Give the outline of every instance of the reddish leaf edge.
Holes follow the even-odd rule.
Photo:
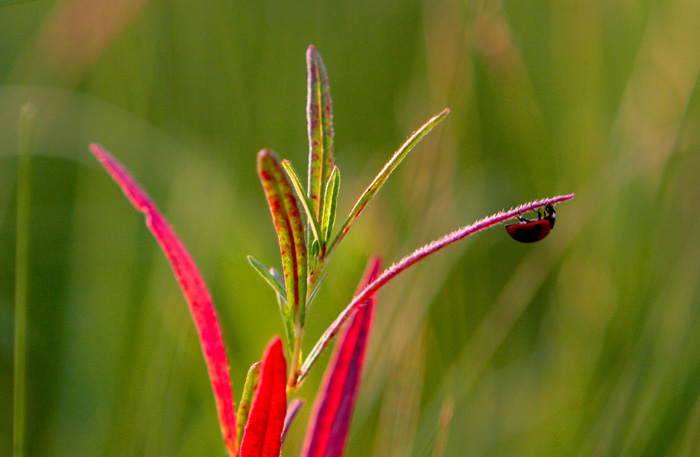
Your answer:
[[[347,442],[351,420],[359,389],[365,360],[366,349],[372,326],[377,293],[371,295],[363,302],[354,315],[342,328],[314,404],[302,451],[301,457],[319,457],[342,456]],[[375,256],[369,263],[358,287],[358,293],[378,277],[381,267],[381,259]]]
[[[282,434],[284,426],[287,408],[286,385],[287,369],[282,342],[280,338],[276,336],[270,341],[263,356],[259,382],[256,390],[248,420],[243,435],[240,451],[240,457],[278,457],[281,449]]]
[[[91,143],[90,149],[136,209],[145,214],[147,225],[168,259],[187,302],[198,333],[213,390],[218,416],[226,449],[230,456],[236,456],[238,451],[238,443],[236,427],[236,415],[228,363],[221,329],[211,297],[199,270],[187,250],[156,206],[144,190],[134,179],[122,164],[117,161],[109,152],[97,143]]]

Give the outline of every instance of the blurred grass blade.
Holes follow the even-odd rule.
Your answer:
[[[315,401],[301,455],[303,457],[342,456],[346,445],[352,416],[359,387],[365,359],[365,352],[372,324],[376,299],[376,295],[372,295],[345,326],[339,337]],[[358,292],[362,290],[378,276],[381,266],[379,258],[375,257],[370,262],[363,278],[358,287]]]
[[[281,439],[284,445],[285,438],[291,426],[299,412],[305,403],[303,399],[296,398],[290,402],[287,411],[285,419],[284,426]]]
[[[24,455],[25,420],[26,362],[27,311],[29,291],[29,251],[31,220],[31,159],[32,139],[36,109],[31,103],[27,103],[21,108],[20,117],[20,143],[17,185],[17,204],[15,252],[15,305],[14,328],[14,352],[13,435],[13,456],[20,457]]]
[[[432,457],[444,457],[449,430],[452,422],[454,410],[454,398],[448,397],[443,402],[440,412],[438,423],[437,435],[433,451]]]
[[[308,128],[309,150],[308,190],[310,200],[313,204],[317,216],[321,216],[324,189],[334,166],[334,137],[332,107],[328,78],[325,66],[321,57],[314,46],[309,46],[306,57],[307,61],[308,82],[307,93],[307,120]]]
[[[247,374],[236,418],[238,438],[239,442],[242,442],[243,432],[247,422],[254,393],[258,385],[260,372],[261,363],[256,361],[250,368]]]
[[[323,238],[323,245],[325,246],[330,240],[336,217],[337,204],[337,200],[340,184],[340,173],[338,167],[334,166],[333,170],[326,186],[321,225],[321,229]]]
[[[309,221],[309,225],[313,233],[316,240],[321,241],[321,232],[316,211],[305,192],[303,188],[300,180],[290,161],[286,159],[282,161],[282,165],[287,172],[295,191],[300,201],[306,212]]]
[[[390,175],[407,155],[425,135],[449,114],[449,108],[445,109],[430,119],[421,127],[410,136],[404,143],[394,154],[366,189],[358,200],[345,221],[338,234],[328,249],[330,253],[342,239],[349,229],[351,225],[371,200],[386,181]]]
[[[279,241],[287,294],[287,301],[298,316],[299,322],[303,327],[305,307],[307,272],[307,257],[304,228],[300,213],[294,193],[277,156],[269,150],[262,150],[258,155],[258,172],[264,189]]]
[[[232,391],[227,358],[221,330],[211,297],[197,266],[184,246],[150,198],[120,163],[98,144],[94,143],[90,145],[92,152],[113,178],[136,209],[144,213],[146,217],[146,223],[164,252],[173,270],[186,299],[196,327],[212,385],[220,423],[226,447],[230,456],[236,456],[238,449],[238,442],[236,430],[236,413]]]
[[[247,258],[250,264],[275,291],[278,295],[279,294],[284,302],[287,303],[287,298],[285,288],[283,284],[271,273],[271,271],[253,256],[248,254]]]
[[[268,345],[263,357],[258,387],[257,387],[241,444],[240,457],[278,457],[281,446],[281,439],[287,410],[286,386],[287,368],[283,353],[282,343],[279,337],[275,337]]]

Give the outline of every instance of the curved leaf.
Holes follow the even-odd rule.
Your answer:
[[[286,384],[287,368],[283,353],[282,343],[280,337],[275,337],[268,345],[263,357],[259,380],[249,417],[243,436],[239,457],[279,457],[282,433],[284,425],[287,405],[286,392]]]
[[[337,333],[344,321],[354,313],[357,307],[374,294],[389,281],[414,264],[446,247],[471,235],[494,226],[511,219],[519,217],[524,212],[555,204],[572,199],[576,195],[568,194],[526,203],[508,211],[498,213],[477,221],[470,225],[461,228],[421,247],[387,269],[352,299],[351,301],[324,332],[309,352],[299,371],[298,382],[302,381],[320,355]]]
[[[292,309],[297,310],[300,322],[303,327],[304,320],[307,277],[307,255],[303,223],[295,195],[278,158],[272,151],[262,150],[258,155],[257,169],[264,189],[279,241],[287,293],[287,299]]]
[[[242,395],[241,398],[236,419],[239,443],[242,439],[243,433],[249,416],[253,395],[257,387],[259,380],[261,366],[261,362],[255,362],[250,368],[247,374]]]
[[[228,364],[222,334],[210,294],[196,265],[186,249],[153,202],[122,165],[98,144],[92,143],[90,149],[120,187],[132,204],[146,215],[146,223],[168,259],[189,306],[199,337],[212,386],[225,444],[229,455],[235,456],[238,448],[235,407],[232,392]]]

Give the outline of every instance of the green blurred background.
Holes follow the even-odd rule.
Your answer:
[[[517,244],[500,227],[477,235],[419,264],[382,291],[364,380],[353,424],[347,456],[430,456],[445,430],[447,456],[700,456],[700,112],[697,84],[700,67],[700,2],[689,0],[583,0],[283,2],[148,0],[35,1],[0,6],[0,455],[11,455],[15,207],[20,106],[30,100],[38,109],[33,157],[27,418],[27,456],[224,456],[224,450],[207,375],[190,316],[170,269],[139,215],[89,153],[86,145],[97,140],[119,158],[150,192],[191,251],[210,286],[223,326],[237,399],[249,364],[259,359],[267,339],[283,330],[272,292],[246,263],[246,254],[279,266],[278,245],[255,171],[255,152],[267,146],[306,170],[305,49],[313,43],[324,58],[330,77],[335,114],[336,161],[342,172],[339,215],[347,214],[355,199],[402,141],[432,115],[448,105],[452,114],[415,149],[350,232],[334,256],[327,281],[308,318],[306,350],[349,300],[370,254],[380,254],[388,264],[438,236],[484,216],[530,200],[575,191],[577,198],[559,206],[556,231],[537,245]],[[308,403],[291,432],[283,456],[298,456],[310,408]],[[318,386],[326,354],[298,395],[311,401]],[[450,425],[438,417],[453,406]]]

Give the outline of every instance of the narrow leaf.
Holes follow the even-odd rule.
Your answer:
[[[146,215],[146,223],[167,257],[188,304],[198,333],[214,394],[218,414],[226,448],[230,456],[237,455],[238,445],[235,417],[236,415],[230,380],[229,369],[222,334],[210,294],[196,265],[186,249],[160,212],[145,192],[119,162],[98,144],[94,143],[90,145],[92,152],[110,174],[134,206]]]
[[[358,310],[350,321],[344,327],[339,337],[316,399],[309,423],[301,457],[321,457],[342,456],[347,440],[352,414],[355,404],[365,358],[365,351],[371,328],[376,298],[373,294]],[[358,292],[362,290],[379,275],[380,267],[380,258],[375,258],[370,261],[363,279],[358,286]]]
[[[269,150],[262,150],[258,155],[258,171],[266,196],[278,237],[280,248],[288,301],[293,310],[297,310],[300,322],[303,326],[305,307],[307,272],[307,256],[303,223],[294,193],[277,156]]]
[[[305,192],[298,176],[290,161],[286,159],[282,161],[282,165],[287,172],[296,193],[302,205],[306,212],[309,221],[309,225],[313,233],[316,240],[321,240],[321,232],[316,211]]]
[[[247,258],[250,264],[275,291],[275,292],[279,294],[285,303],[287,302],[287,297],[284,285],[275,278],[268,268],[264,266],[261,262],[251,255],[248,255]]]
[[[247,374],[245,383],[236,419],[239,443],[242,439],[244,430],[247,422],[254,393],[258,385],[261,365],[261,362],[255,362],[250,368]]]
[[[307,374],[317,359],[336,334],[345,320],[352,315],[361,304],[392,279],[408,268],[425,258],[456,242],[481,231],[495,226],[511,219],[520,217],[522,213],[566,201],[574,198],[575,194],[569,194],[539,200],[523,204],[508,211],[503,211],[477,221],[470,225],[461,228],[419,248],[388,268],[351,300],[346,307],[323,333],[311,350],[299,371],[298,381],[300,382]]]
[[[446,108],[438,114],[431,118],[421,127],[411,135],[395,153],[365,190],[354,206],[335,239],[331,244],[328,250],[332,251],[335,247],[345,235],[354,221],[367,205],[386,181],[390,175],[407,155],[425,135],[447,116],[450,109]]]
[[[259,381],[241,444],[240,457],[279,457],[281,445],[281,438],[287,409],[286,388],[286,375],[287,368],[283,353],[282,343],[279,337],[275,337],[268,345],[263,357]]]
[[[306,58],[307,62],[308,83],[307,90],[307,116],[309,148],[308,193],[317,215],[320,219],[322,207],[324,189],[334,165],[333,148],[334,139],[332,105],[327,73],[322,58],[313,45],[308,47]]]
[[[290,427],[294,421],[299,412],[305,403],[303,399],[298,398],[291,401],[287,409],[284,426],[282,433],[282,443],[284,444],[285,439]]]
[[[433,449],[432,457],[444,457],[449,430],[452,422],[454,410],[454,398],[448,397],[443,401],[438,421],[438,426],[437,435]]]
[[[334,167],[326,187],[325,194],[325,199],[323,207],[323,212],[321,226],[324,247],[330,240],[332,230],[335,222],[337,205],[337,200],[340,184],[340,173],[338,167]]]

